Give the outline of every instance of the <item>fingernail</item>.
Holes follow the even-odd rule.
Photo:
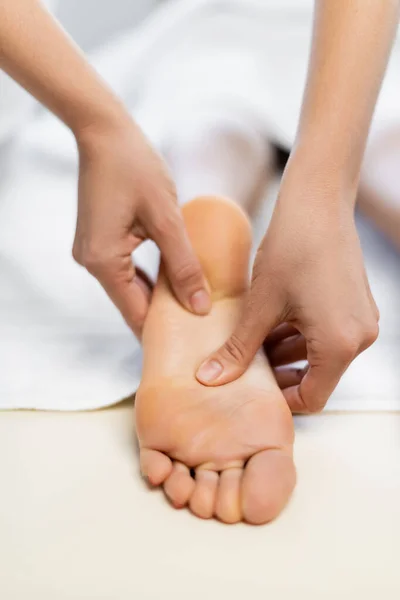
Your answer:
[[[199,290],[192,295],[191,300],[191,304],[193,311],[197,314],[203,315],[207,314],[210,310],[211,306],[211,301],[208,293],[204,290]]]
[[[211,360],[206,362],[201,365],[197,372],[197,377],[200,381],[205,383],[209,383],[215,380],[219,377],[223,371],[223,367],[221,363],[215,360]]]

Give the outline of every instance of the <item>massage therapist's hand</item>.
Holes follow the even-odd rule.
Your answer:
[[[133,330],[138,334],[147,311],[149,292],[140,277],[136,277],[131,253],[146,238],[153,239],[160,249],[172,288],[182,304],[195,313],[204,314],[208,312],[210,303],[199,262],[190,245],[176,199],[175,189],[162,160],[147,142],[140,130],[126,114],[111,125],[87,127],[77,137],[80,160],[78,218],[73,253],[75,259],[97,278]]]
[[[0,5],[0,67],[58,116],[71,130],[76,139],[80,157],[78,221],[73,253],[77,261],[83,265],[98,279],[133,330],[139,333],[147,309],[149,290],[141,279],[136,278],[131,252],[148,236],[159,246],[171,285],[177,297],[188,309],[200,314],[208,312],[210,301],[199,263],[189,243],[177,204],[174,187],[161,159],[149,145],[141,132],[129,116],[121,102],[88,63],[85,57],[39,0],[1,0]]]
[[[300,357],[305,348],[310,369],[293,385],[276,377],[293,412],[312,412],[322,409],[343,373],[354,358],[374,341],[378,334],[378,312],[369,288],[353,216],[362,161],[371,120],[399,19],[400,1],[365,0],[315,0],[314,28],[307,79],[295,146],[284,174],[277,204],[270,227],[259,249],[254,267],[251,290],[238,325],[224,346],[202,364],[196,376],[205,385],[219,385],[234,380],[242,374],[267,336],[274,341],[276,348],[266,347],[275,364],[289,363],[292,357]],[[296,331],[303,335],[289,341],[280,343],[279,339]]]
[[[346,369],[355,357],[374,342],[378,334],[378,312],[369,288],[353,216],[352,202],[343,201],[342,194],[355,192],[345,191],[330,183],[327,174],[312,175],[293,160],[283,179],[278,200],[269,229],[258,250],[253,271],[251,290],[238,326],[224,346],[211,357],[208,367],[204,364],[197,375],[203,384],[220,385],[235,379],[244,372],[269,333],[279,324],[284,323],[291,325],[304,336],[309,368],[301,382],[283,390],[292,412],[313,412],[322,409]]]

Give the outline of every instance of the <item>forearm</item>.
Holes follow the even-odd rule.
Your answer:
[[[400,1],[394,0],[316,0],[313,37],[308,74],[295,149],[301,154],[310,156],[316,168],[320,163],[323,171],[327,168],[348,185],[357,185],[364,150],[373,113],[398,23]]]
[[[90,66],[78,48],[41,4],[38,0],[1,0],[0,5],[0,67],[66,123],[76,135],[94,123],[110,123],[124,114],[123,106]]]

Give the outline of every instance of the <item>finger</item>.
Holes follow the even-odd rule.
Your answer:
[[[146,295],[148,295],[152,293],[154,287],[154,283],[146,272],[142,269],[136,265],[135,264],[135,269],[136,275],[138,279],[138,283],[140,282],[144,291],[145,291]]]
[[[274,345],[287,338],[299,334],[298,330],[292,325],[288,323],[282,323],[275,328],[267,337],[264,343],[264,347],[267,348]]]
[[[183,306],[195,314],[204,315],[211,310],[211,300],[202,271],[200,263],[191,245],[178,207],[174,207],[172,216],[148,224],[147,228],[152,238],[159,247],[169,282],[176,296]]]
[[[210,356],[202,363],[197,371],[196,376],[199,382],[205,385],[221,385],[236,380],[248,367],[269,331],[279,322],[279,312],[277,305],[268,292],[259,293],[257,287],[253,287],[250,293],[240,320],[235,330],[231,336],[219,350]],[[272,301],[265,300],[270,297]]]
[[[274,373],[278,386],[283,390],[287,388],[299,385],[308,370],[308,366],[304,368],[284,367],[278,367],[274,369]]]
[[[136,275],[135,267],[130,253],[140,244],[141,240],[135,240],[124,255],[109,257],[103,250],[86,252],[76,257],[79,263],[87,269],[99,282],[118,309],[129,326],[137,336],[140,336],[143,325],[149,306],[151,291],[144,278]]]
[[[145,282],[139,276],[135,276],[131,281],[118,281],[117,277],[108,281],[107,279],[99,280],[110,298],[119,310],[127,324],[138,338],[140,338],[150,302],[151,292]]]
[[[308,414],[320,412],[324,408],[326,404],[341,378],[351,360],[345,361],[337,359],[335,360],[325,360],[319,364],[311,365],[299,385],[295,385],[284,389],[283,393],[292,412],[298,414]]]
[[[307,359],[307,348],[306,341],[303,335],[298,334],[282,341],[278,344],[267,351],[267,355],[270,362],[271,366],[280,366],[289,364],[298,361]]]

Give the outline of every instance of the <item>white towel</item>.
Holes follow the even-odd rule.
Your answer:
[[[71,134],[52,117],[47,115],[31,125],[16,152],[10,173],[0,189],[0,331],[0,408],[32,408],[62,410],[92,409],[112,404],[135,391],[140,380],[141,358],[140,347],[96,282],[73,262],[70,254],[76,215],[76,151]],[[288,13],[293,3],[276,4],[253,1],[179,0],[170,3],[155,13],[137,30],[109,43],[92,57],[95,66],[128,104],[152,141],[160,148],[168,142],[175,126],[195,111],[217,106],[226,107],[256,116],[267,134],[288,146],[293,140],[306,66],[311,15],[308,1]],[[359,410],[391,410],[400,408],[398,376],[400,317],[395,308],[400,303],[399,258],[366,228],[364,237],[371,236],[366,251],[373,288],[382,309],[382,332],[380,341],[353,365],[329,405],[330,409]],[[139,250],[138,264],[156,272],[158,256],[151,244]],[[393,105],[389,99],[383,114],[392,116]]]

